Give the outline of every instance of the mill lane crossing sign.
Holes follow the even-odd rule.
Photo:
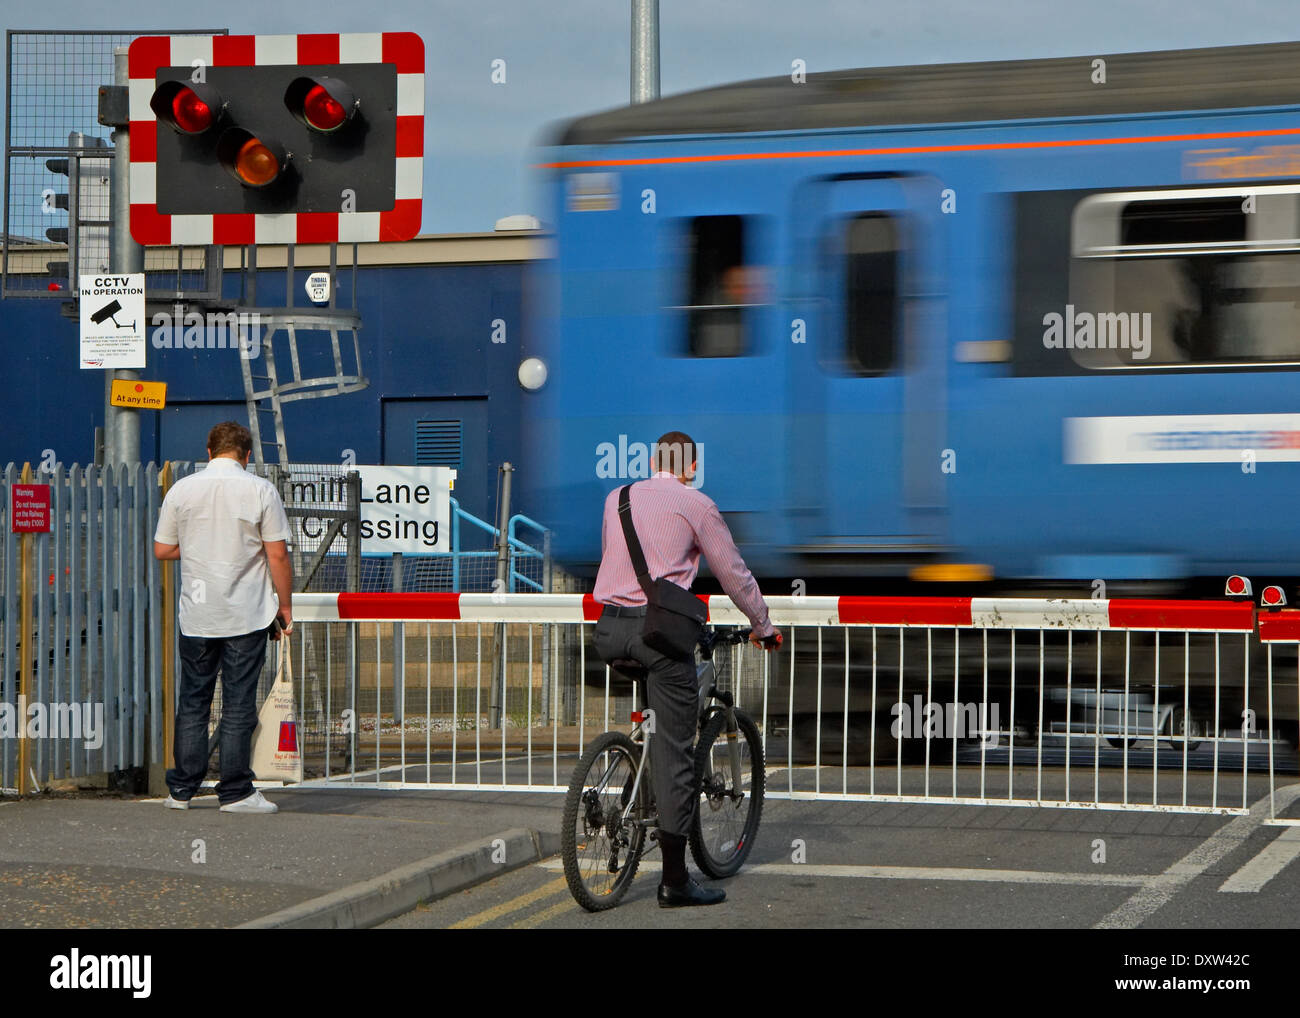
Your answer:
[[[160,36],[135,38],[129,49],[131,234],[141,244],[166,245],[365,242],[408,240],[417,234],[421,220],[424,122],[424,44],[414,32],[307,34],[276,36]]]
[[[80,368],[87,369],[143,368],[146,362],[145,274],[137,273],[126,275],[83,275],[79,276],[80,316]]]
[[[376,465],[356,465],[345,469],[355,469],[361,477],[361,549],[363,555],[387,555],[397,552],[407,555],[446,553],[452,550],[450,523],[450,496],[458,471],[445,467]],[[346,500],[342,472],[327,474],[291,468],[289,484],[289,501],[295,508],[309,510],[316,506],[338,505]],[[326,534],[328,520],[323,512],[321,518],[308,515],[295,520],[305,547],[310,548]]]

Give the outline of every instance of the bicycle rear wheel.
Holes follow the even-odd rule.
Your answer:
[[[751,849],[761,817],[765,784],[765,773],[762,745],[756,725],[746,714],[736,709],[741,779],[739,790],[734,780],[725,727],[725,711],[717,711],[706,725],[699,738],[696,750],[695,772],[699,796],[689,840],[692,854],[699,868],[709,877],[716,879],[732,876],[741,868]]]
[[[562,831],[562,857],[567,884],[576,901],[587,911],[600,911],[616,906],[631,884],[639,864],[646,831],[644,823],[648,800],[646,774],[632,804],[632,793],[642,749],[622,732],[605,732],[590,744],[574,770],[566,795]]]

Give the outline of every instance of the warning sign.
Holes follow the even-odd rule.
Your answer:
[[[79,281],[80,313],[80,368],[87,369],[141,368],[145,366],[146,347],[145,278],[143,273],[121,276],[95,275],[82,274]]]
[[[51,531],[51,486],[47,484],[14,484],[11,488],[10,518],[11,522],[11,533],[43,533]]]
[[[161,409],[165,407],[166,383],[125,379],[113,379],[111,389],[111,405],[141,409]]]

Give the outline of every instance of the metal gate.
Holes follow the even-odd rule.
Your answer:
[[[1261,669],[1255,607],[1244,602],[943,598],[769,597],[772,620],[787,633],[779,655],[738,647],[721,670],[724,682],[761,727],[768,766],[768,795],[781,798],[969,804],[1239,814],[1270,787],[1274,771],[1296,770],[1296,689],[1271,682],[1274,654],[1289,667],[1295,656],[1300,624],[1268,643],[1268,669]],[[329,730],[327,751],[309,762],[309,784],[358,787],[562,791],[582,745],[602,729],[623,724],[633,701],[609,694],[608,671],[588,651],[589,629],[601,610],[589,595],[347,594],[301,596],[294,613],[322,651],[306,664],[324,692],[315,706]],[[747,624],[726,598],[708,598],[714,624]],[[507,629],[502,653],[491,659],[492,626]],[[351,641],[357,645],[356,668],[339,649]]]

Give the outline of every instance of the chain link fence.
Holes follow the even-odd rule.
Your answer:
[[[6,31],[5,158],[6,187],[4,204],[2,296],[76,300],[76,274],[108,271],[113,129],[98,122],[99,87],[114,83],[114,51],[142,35],[179,34],[224,34],[224,30],[152,30],[118,32],[11,30]],[[219,286],[221,247],[157,247],[147,250],[145,264],[150,293],[209,295]]]

